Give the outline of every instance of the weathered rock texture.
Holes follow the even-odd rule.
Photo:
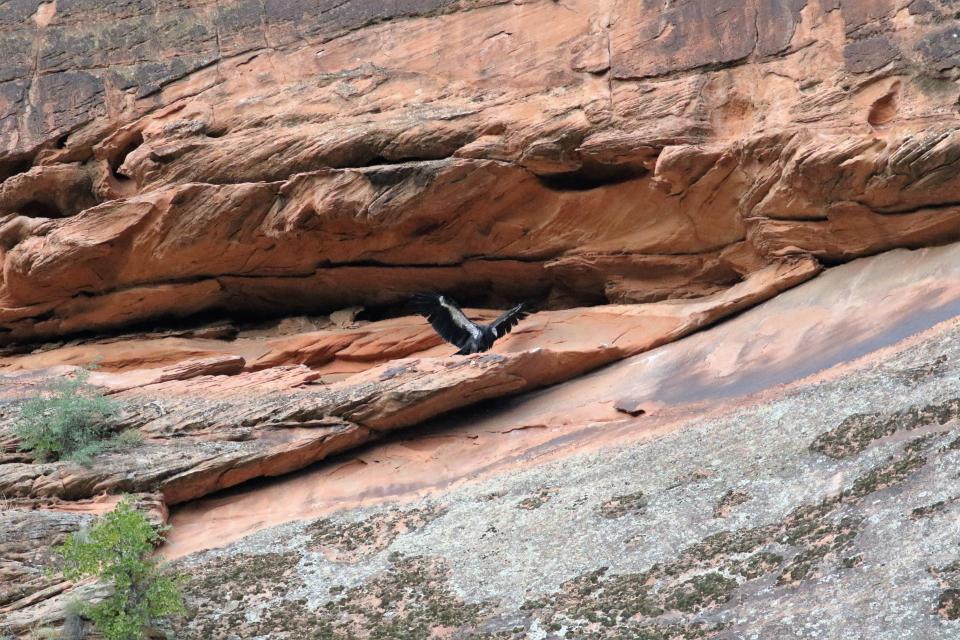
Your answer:
[[[560,307],[589,302],[639,302],[714,293],[787,256],[808,255],[831,263],[892,248],[942,243],[960,237],[958,112],[960,49],[955,5],[947,0],[779,0],[662,2],[623,0],[451,0],[311,2],[124,2],[23,0],[0,7],[4,54],[0,67],[1,258],[0,325],[7,343],[213,310],[273,313],[394,304],[411,291],[430,286],[484,304],[533,295]]]
[[[829,270],[825,274],[723,324],[545,390],[443,416],[390,441],[252,491],[194,501],[175,510],[171,521],[175,527],[168,553],[175,557],[290,520],[317,517],[342,508],[382,501],[384,496],[405,501],[446,491],[472,478],[500,475],[547,460],[614,444],[659,438],[685,424],[751,403],[761,405],[784,392],[779,386],[818,382],[844,376],[859,360],[883,361],[892,347],[906,351],[928,331],[929,353],[936,353],[938,341],[946,340],[936,326],[960,317],[960,244],[931,250],[894,252]],[[948,355],[931,355],[927,364],[913,368],[885,367],[892,384],[948,377]],[[858,403],[855,384],[849,398],[831,409],[841,414]],[[703,460],[711,459],[712,443],[703,440]],[[883,433],[887,426],[877,425],[853,431]],[[891,301],[878,309],[876,301],[886,297]]]
[[[836,268],[719,326],[544,391],[447,415],[418,432],[394,438],[300,474],[174,507],[170,545],[163,550],[187,576],[188,615],[171,623],[174,637],[481,638],[858,638],[947,640],[960,631],[957,601],[960,577],[955,525],[960,496],[956,467],[960,453],[960,259],[960,244],[931,250],[893,252]],[[38,512],[28,499],[15,499],[0,517],[0,533],[30,526],[31,536],[5,544],[3,571],[22,578],[23,589],[3,593],[4,632],[28,634],[30,629],[61,626],[70,598],[97,598],[95,586],[64,583],[42,569],[53,565],[45,549],[106,505],[50,501]],[[444,370],[465,389],[544,353],[508,352],[455,360],[422,358],[395,363],[397,384],[411,385],[411,367]],[[205,396],[168,381],[166,395],[154,394],[171,412],[153,426],[167,425],[188,409],[172,398]],[[390,372],[381,366],[309,395],[312,402],[327,398]],[[360,405],[388,419],[399,408],[383,398]],[[132,453],[147,468],[153,443]],[[899,303],[877,307],[881,295],[896,296]]]
[[[3,430],[0,434],[8,451],[0,471],[0,495],[19,498],[86,499],[103,492],[159,492],[167,505],[194,499],[256,477],[282,475],[342,451],[459,408],[557,383],[687,334],[810,277],[817,269],[809,261],[756,272],[734,287],[702,299],[537,313],[492,352],[468,358],[402,358],[436,346],[439,340],[423,319],[402,319],[363,324],[352,329],[327,329],[271,339],[241,337],[220,346],[221,354],[198,358],[200,345],[216,341],[182,341],[173,349],[169,339],[97,342],[6,359],[9,368],[27,369],[102,357],[91,381],[103,385],[125,409],[112,422],[116,430],[135,429],[148,440],[134,451],[100,455],[91,469],[64,462],[37,464],[26,454],[13,452],[17,441]],[[70,367],[43,369],[44,373],[24,369],[0,375],[0,397],[6,402],[4,427],[11,425],[21,400],[41,392],[44,376],[69,374]],[[239,353],[263,353],[249,364]],[[450,355],[449,344],[431,350]]]
[[[839,267],[729,322],[565,384],[445,423],[444,427],[377,447],[341,464],[246,493],[202,501],[174,514],[173,557],[256,514],[276,518],[294,501],[297,522],[264,530],[230,546],[180,559],[178,566],[192,575],[188,590],[192,616],[175,625],[184,638],[268,633],[280,639],[314,633],[322,637],[633,638],[808,638],[949,639],[960,633],[960,560],[955,539],[960,483],[954,470],[960,458],[960,263],[956,246],[932,251],[894,253]],[[664,398],[661,408],[643,416],[612,418],[595,405],[626,393]],[[353,508],[331,515],[335,496],[353,500],[366,482],[418,501]],[[470,459],[500,439],[495,473]],[[561,421],[576,405],[592,404],[591,419]],[[902,303],[864,313],[884,290]],[[458,473],[475,478],[482,480],[455,484]],[[255,594],[242,586],[254,582],[265,587]],[[418,490],[418,480],[432,489],[426,497]],[[696,391],[722,382],[713,394]]]
[[[960,502],[942,472],[956,463],[955,328],[890,353],[784,395],[773,387],[871,353],[960,313],[957,245],[847,264],[730,323],[664,349],[654,349],[763,302],[841,262],[894,249],[947,244],[960,238],[960,26],[952,0],[401,0],[149,0],[18,0],[0,5],[0,494],[0,535],[30,528],[25,540],[1,540],[0,589],[0,635],[61,623],[69,597],[96,597],[96,585],[73,586],[49,572],[51,546],[122,492],[135,492],[164,519],[167,508],[258,478],[284,475],[336,454],[336,462],[252,498],[220,496],[178,510],[171,557],[207,548],[267,526],[393,496],[444,490],[449,499],[420,509],[297,525],[246,546],[192,559],[191,612],[175,636],[419,637],[457,633],[483,637],[785,637],[807,633],[767,614],[781,600],[798,616],[816,600],[845,603],[825,624],[830,638],[855,621],[858,637],[950,637],[960,608],[960,570],[944,546],[951,531],[940,516]],[[112,426],[139,430],[143,445],[98,456],[93,467],[33,461],[8,430],[22,402],[55,376],[98,363],[93,379],[125,406]],[[426,288],[453,293],[477,318],[520,298],[534,298],[541,308],[489,354],[455,359],[422,319],[397,316],[408,293]],[[620,458],[604,453],[510,477],[489,475],[615,442],[630,442]],[[909,586],[883,594],[901,617],[885,629],[857,598],[885,581]],[[916,504],[925,535],[909,529],[891,496],[902,490]],[[233,579],[253,581],[270,602],[226,592],[209,593]],[[922,554],[896,554],[881,533],[926,546]],[[616,366],[537,394],[526,393],[627,358]],[[476,496],[456,485],[479,476],[492,485]],[[420,427],[409,440],[390,433]]]

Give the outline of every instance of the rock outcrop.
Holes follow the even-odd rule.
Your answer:
[[[177,638],[271,635],[276,637],[337,632],[344,637],[459,634],[499,637],[620,637],[631,634],[687,638],[726,638],[732,634],[805,638],[854,634],[882,638],[951,638],[957,633],[956,474],[960,412],[957,372],[960,244],[931,250],[893,252],[836,268],[727,322],[538,393],[442,415],[413,432],[340,457],[334,464],[173,507],[171,543],[162,551],[185,573],[189,615],[172,623]],[[215,452],[234,433],[240,446],[292,442],[289,436],[252,433],[232,412],[255,409],[297,435],[347,427],[346,416],[386,430],[462,403],[465,396],[512,389],[525,370],[550,371],[543,359],[574,358],[552,370],[571,372],[582,351],[507,351],[458,359],[420,358],[379,365],[320,390],[286,390],[284,403],[271,404],[264,395],[242,406],[230,384],[270,390],[269,380],[243,384],[244,376],[280,376],[280,368],[149,384],[117,393],[131,401],[133,415],[154,411],[145,431],[156,436],[132,451],[105,482],[158,480],[166,502],[215,488],[214,478],[251,475],[252,455],[214,471],[217,454],[174,481],[161,478],[155,458],[166,428],[176,426],[183,435],[163,446],[166,460],[186,460],[193,427]],[[110,505],[110,498],[80,503],[37,497],[43,487],[83,487],[80,469],[60,467],[37,479],[32,496],[12,499],[0,518],[0,532],[28,526],[34,535],[8,544],[3,570],[21,580],[0,605],[11,634],[62,623],[71,598],[97,598],[96,585],[70,585],[45,572],[48,546]],[[410,394],[363,396],[375,380],[383,392],[405,388]],[[305,422],[321,403],[338,418]],[[22,384],[6,396],[40,377],[21,371]],[[160,496],[142,495],[148,506],[164,503]],[[263,454],[260,469],[280,459]],[[880,612],[868,604],[878,598],[887,604]],[[882,294],[898,302],[877,307]]]
[[[433,428],[343,459],[340,463],[249,491],[195,502],[172,515],[175,533],[166,553],[193,576],[187,590],[196,615],[175,625],[185,638],[236,632],[287,637],[321,630],[351,638],[396,634],[497,637],[670,638],[952,638],[957,632],[958,557],[954,532],[960,486],[954,470],[960,454],[960,376],[956,365],[960,339],[960,245],[928,251],[897,252],[839,267],[729,322],[548,390],[496,406],[480,415],[447,417]],[[623,396],[646,400],[649,412],[635,417],[609,408]],[[211,586],[254,582],[267,586],[259,593]],[[881,293],[896,298],[895,305],[876,307]],[[222,548],[223,535],[243,539]],[[397,501],[381,505],[384,488]],[[216,535],[216,551],[200,551]]]
[[[62,581],[49,549],[128,492],[175,530],[164,554],[190,570],[187,617],[168,629],[174,636],[469,637],[834,637],[947,638],[958,633],[960,578],[949,518],[960,501],[950,467],[957,462],[956,316],[960,315],[960,30],[953,0],[400,0],[129,0],[20,0],[0,5],[0,632],[21,637],[63,624],[69,600],[102,596],[101,586]],[[124,407],[111,425],[140,432],[142,444],[98,455],[93,466],[35,461],[10,432],[20,406],[53,379],[94,363],[90,379]],[[412,292],[426,289],[451,293],[478,319],[522,298],[539,309],[489,353],[462,358],[401,306]],[[887,619],[860,600],[869,592],[888,603]],[[231,580],[254,581],[267,598],[233,588]],[[424,501],[416,508],[379,505],[386,499]]]
[[[949,331],[960,314],[960,244],[932,250],[895,252],[839,267],[723,324],[545,390],[472,410],[446,415],[369,450],[350,453],[337,461],[247,492],[194,501],[175,510],[169,555],[176,557],[258,531],[265,526],[329,515],[343,508],[380,503],[384,496],[405,502],[450,491],[468,479],[502,476],[543,462],[630,443],[640,445],[717,414],[749,407],[761,414],[768,403],[793,392],[847,376],[859,368],[872,367],[893,386],[949,379]],[[910,367],[885,362],[921,342],[927,344],[926,362]],[[853,382],[832,410],[841,413],[858,404],[857,386]],[[705,467],[713,449],[710,440],[701,442]],[[879,308],[875,302],[886,297],[889,303]],[[790,418],[779,418],[786,429]],[[698,461],[690,459],[692,474]]]
[[[6,342],[38,339],[208,311],[280,314],[395,304],[410,292],[427,286],[459,294],[475,305],[537,295],[557,308],[601,302],[626,303],[713,294],[788,256],[807,255],[831,263],[885,250],[947,242],[958,238],[958,30],[951,2],[836,0],[660,3],[467,0],[300,2],[77,3],[26,1],[0,8],[0,24],[10,51],[0,72],[2,250],[0,321]]]
[[[8,497],[86,499],[103,492],[159,492],[167,505],[200,497],[256,477],[281,475],[375,439],[392,430],[409,427],[455,409],[557,383],[679,337],[773,295],[816,273],[816,266],[809,262],[754,273],[745,282],[704,299],[538,313],[490,352],[469,358],[404,358],[440,341],[422,319],[404,321],[421,337],[413,339],[399,330],[397,320],[371,324],[355,329],[317,331],[257,343],[263,354],[248,367],[245,359],[234,353],[199,359],[184,357],[195,352],[162,346],[159,354],[168,359],[179,356],[184,360],[160,368],[144,368],[154,357],[147,346],[139,369],[130,369],[130,345],[118,353],[105,348],[106,359],[92,379],[109,390],[125,409],[113,422],[116,430],[135,429],[148,440],[131,455],[127,452],[100,455],[95,466],[87,469],[65,462],[40,464],[12,459],[0,467],[0,493]],[[13,401],[37,392],[37,372],[22,372],[0,377],[0,392]],[[61,350],[12,359],[22,367],[49,363]],[[83,348],[65,349],[60,361],[77,359],[76,352],[96,354],[103,346],[95,342]],[[352,363],[352,374],[339,381],[324,381],[324,373]],[[251,339],[238,338],[230,345],[238,352],[252,350]]]

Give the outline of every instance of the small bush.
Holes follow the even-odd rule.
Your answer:
[[[20,417],[12,428],[15,434],[21,441],[20,450],[30,451],[41,461],[67,459],[89,467],[93,456],[102,451],[128,446],[140,440],[135,430],[113,438],[106,420],[117,412],[118,404],[104,396],[101,390],[88,383],[89,371],[81,370],[75,376],[54,381],[44,394],[28,401],[22,406]]]
[[[157,563],[150,555],[154,547],[162,541],[162,534],[168,527],[157,529],[124,498],[113,510],[102,517],[88,530],[72,534],[56,551],[65,561],[64,576],[70,580],[93,576],[113,585],[113,594],[96,605],[81,605],[79,611],[83,616],[92,620],[98,632],[107,640],[141,640],[147,637],[147,630],[160,618],[185,612],[178,584],[179,579],[163,573]]]

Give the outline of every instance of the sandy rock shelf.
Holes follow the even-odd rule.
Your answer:
[[[413,426],[452,410],[561,382],[691,332],[817,274],[817,265],[811,261],[790,263],[758,273],[729,290],[696,301],[615,306],[537,313],[491,352],[466,358],[390,358],[399,354],[386,341],[399,339],[400,355],[413,355],[437,341],[424,319],[370,323],[353,330],[314,331],[282,338],[237,340],[209,348],[221,355],[197,359],[199,340],[189,349],[183,340],[134,338],[101,346],[96,342],[6,360],[10,373],[1,377],[11,398],[21,397],[40,384],[38,370],[26,371],[31,366],[51,367],[59,354],[64,362],[104,354],[91,381],[106,387],[125,408],[115,421],[116,429],[136,429],[147,440],[131,454],[103,455],[91,470],[64,463],[39,464],[10,462],[0,467],[0,491],[10,497],[82,499],[104,492],[135,491],[161,492],[168,505],[194,499],[256,477],[281,475],[378,438],[388,431]],[[339,363],[364,363],[352,374],[337,382],[324,383],[322,377]],[[257,348],[264,352],[250,365],[239,353]],[[421,338],[410,340],[399,330],[412,327]],[[140,367],[167,362],[163,367],[135,368],[139,347]],[[449,345],[431,349],[449,353]],[[43,368],[50,377],[58,371]]]

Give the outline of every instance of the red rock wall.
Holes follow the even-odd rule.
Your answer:
[[[6,343],[213,309],[280,312],[395,303],[415,288],[441,288],[479,304],[520,296],[547,296],[554,306],[606,301],[633,302],[702,295],[726,288],[770,263],[810,256],[831,263],[896,247],[935,244],[960,239],[960,85],[960,35],[955,4],[947,0],[641,0],[461,0],[327,1],[19,0],[0,7],[0,179],[1,329]]]

